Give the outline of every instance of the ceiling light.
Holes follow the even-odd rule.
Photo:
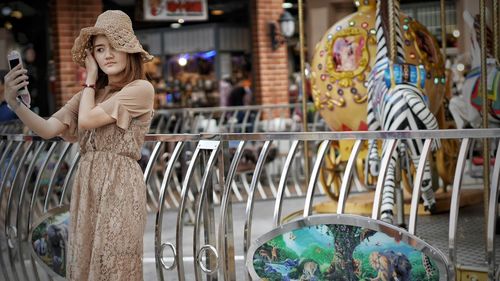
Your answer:
[[[180,28],[181,26],[181,24],[179,23],[173,23],[169,26],[172,28],[177,29],[175,28]]]
[[[288,9],[293,8],[293,4],[288,2],[284,2],[283,4],[282,2],[282,8],[284,9]]]
[[[18,11],[20,10],[14,10],[16,11],[12,11],[11,16],[17,19],[21,19],[23,16],[22,12]]]
[[[224,14],[224,11],[219,9],[215,9],[217,10],[212,10],[211,13],[212,15],[217,16]]]
[[[181,24],[185,22],[185,20],[181,18],[182,19],[178,19],[178,23],[180,23]]]
[[[4,26],[7,30],[11,30],[12,28],[12,24],[10,22],[6,21],[4,25]]]
[[[5,16],[9,16],[11,14],[12,10],[9,6],[4,6],[1,10],[2,15]]]

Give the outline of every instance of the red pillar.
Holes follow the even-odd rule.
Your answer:
[[[276,50],[272,50],[268,24],[273,21],[279,26],[278,20],[283,10],[282,6],[283,0],[251,0],[251,7],[252,53],[252,66],[255,96],[257,104],[280,104],[289,102],[288,87],[288,61],[286,44],[281,46]]]
[[[56,108],[60,108],[68,100],[82,88],[78,79],[78,66],[72,61],[71,50],[75,39],[78,35],[81,28],[94,25],[97,17],[102,11],[102,0],[88,0],[84,1],[74,0],[53,0],[51,3],[51,18],[52,40],[52,50],[56,73],[56,77],[54,93],[55,97]]]

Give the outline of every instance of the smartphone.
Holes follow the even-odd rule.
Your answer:
[[[20,54],[18,51],[12,50],[7,56],[8,61],[9,65],[9,68],[12,69],[18,65],[19,64],[23,65],[22,64],[22,59]],[[31,99],[27,88],[26,86],[18,90],[18,99],[20,99],[29,109],[30,105]]]

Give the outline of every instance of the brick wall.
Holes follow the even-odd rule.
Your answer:
[[[75,39],[78,35],[81,28],[94,25],[97,17],[102,11],[102,0],[88,0],[84,1],[78,0],[53,0],[51,3],[51,14],[52,46],[52,50],[56,71],[56,79],[54,89],[56,108],[60,108],[69,99],[81,89],[80,83],[78,79],[79,67],[72,61],[71,54],[71,49]]]
[[[280,16],[283,11],[282,6],[283,0],[253,0],[251,6],[252,44],[252,67],[254,82],[254,87],[256,102],[258,104],[276,104],[289,102],[288,91],[288,62],[286,45],[281,46],[273,52],[269,32],[268,23],[273,21],[277,23]]]

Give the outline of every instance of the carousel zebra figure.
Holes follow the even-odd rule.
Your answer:
[[[375,64],[369,76],[367,119],[369,130],[419,130],[438,129],[438,122],[426,104],[426,97],[423,92],[425,76],[425,71],[422,66],[418,66],[405,64],[405,59],[399,20],[399,1],[395,1],[394,11],[396,46],[396,61],[389,60],[389,19],[390,13],[387,1],[377,1],[376,26],[377,50]],[[402,140],[398,147],[391,156],[382,196],[381,219],[393,224],[393,212],[396,183],[395,171],[398,158],[403,148],[409,152],[413,163],[418,167],[419,157],[424,141],[419,139]],[[424,206],[427,211],[434,212],[436,203],[431,181],[430,165],[427,160],[425,167],[425,172],[421,188]],[[368,162],[371,175],[377,176],[380,168],[380,160],[376,140],[370,140]],[[418,81],[411,81],[410,77],[423,77]],[[385,142],[382,148],[382,154],[386,153]],[[439,143],[435,142],[432,149],[436,149]],[[401,77],[401,81],[395,81],[395,76]],[[409,73],[413,74],[405,76]]]

